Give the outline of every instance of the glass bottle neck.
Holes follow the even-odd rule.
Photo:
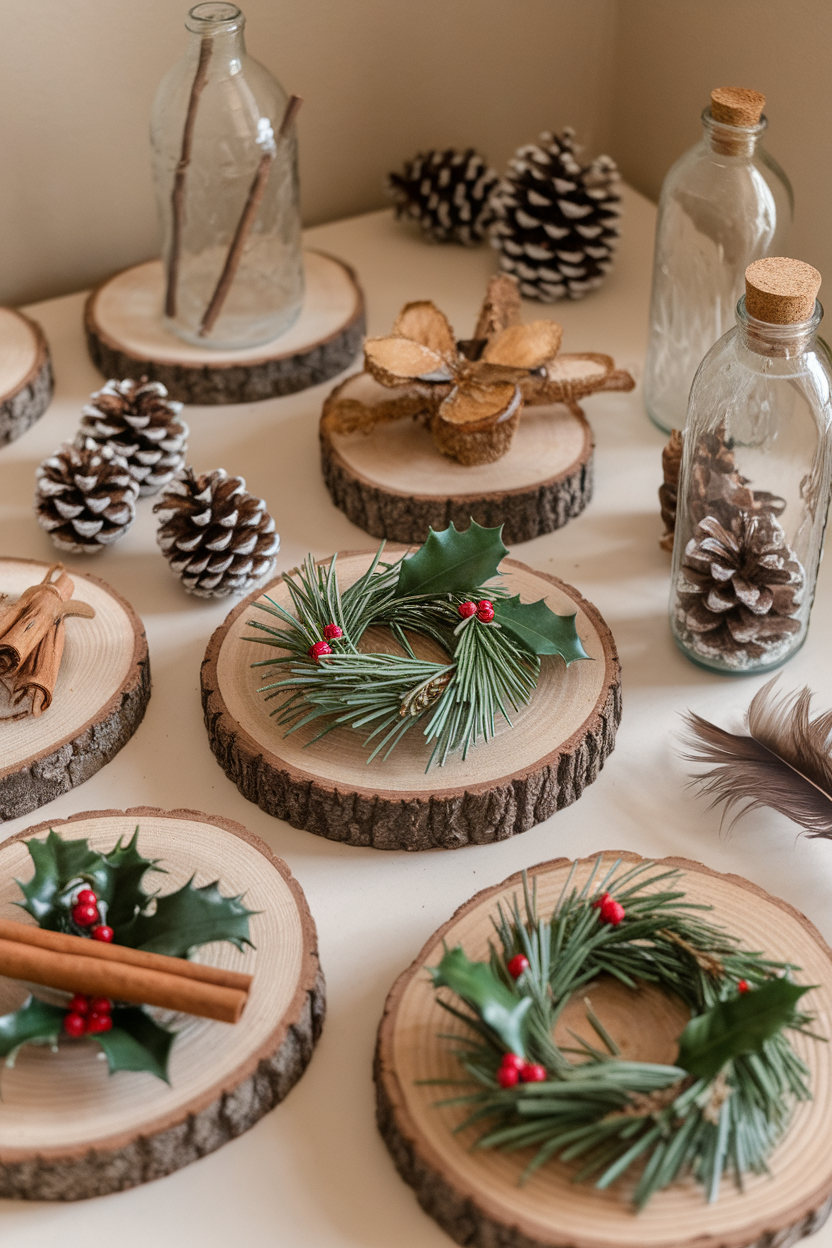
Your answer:
[[[244,31],[245,17],[237,6],[224,0],[210,0],[206,3],[200,3],[189,11],[185,24],[191,35],[191,53],[199,54],[201,49],[210,50],[211,59],[225,63],[245,55]]]
[[[754,155],[759,141],[767,126],[767,120],[764,115],[755,127],[732,126],[715,120],[709,107],[704,110],[701,118],[704,130],[704,141],[712,150],[722,156],[749,157]]]
[[[737,306],[737,324],[740,337],[747,348],[760,355],[790,359],[797,357],[812,347],[823,313],[822,305],[816,300],[813,315],[808,321],[790,324],[774,324],[758,320],[749,314],[746,308],[746,301],[743,295]]]

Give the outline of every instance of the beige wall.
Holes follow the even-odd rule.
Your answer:
[[[501,167],[516,145],[533,139],[541,129],[573,124],[593,149],[606,122],[616,0],[239,0],[247,18],[248,47],[290,90],[306,98],[299,120],[303,216],[311,224],[384,205],[384,174],[424,146],[475,145]],[[0,303],[22,302],[82,288],[123,266],[153,256],[158,246],[147,137],[150,104],[158,81],[184,48],[187,0],[0,0]]]

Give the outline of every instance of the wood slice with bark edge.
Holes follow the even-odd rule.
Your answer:
[[[593,496],[593,436],[580,406],[559,404],[555,421],[552,407],[528,407],[524,411],[508,453],[492,464],[468,467],[439,454],[427,427],[407,419],[376,426],[369,435],[358,431],[348,435],[330,432],[323,415],[320,426],[322,475],[334,503],[355,524],[373,536],[403,543],[422,543],[431,528],[438,531],[452,524],[465,529],[472,518],[485,527],[503,526],[503,540],[510,546],[558,529],[582,512]],[[527,481],[513,488],[506,488],[506,480],[525,473]]]
[[[0,866],[16,852],[16,843],[54,828],[63,836],[87,837],[95,848],[110,849],[121,833],[129,837],[139,824],[139,850],[149,857],[162,857],[171,874],[163,878],[162,892],[181,886],[195,870],[198,886],[219,877],[224,892],[247,891],[249,905],[262,911],[251,919],[252,938],[260,947],[241,955],[224,941],[211,945],[210,963],[254,973],[250,996],[240,1022],[233,1026],[189,1018],[171,1052],[171,1086],[146,1073],[119,1072],[108,1077],[106,1064],[97,1062],[94,1046],[63,1046],[57,1054],[24,1048],[12,1072],[4,1072],[0,1122],[0,1197],[39,1200],[78,1200],[122,1190],[178,1170],[242,1134],[285,1097],[304,1072],[321,1032],[325,1009],[325,985],[318,958],[316,929],[303,892],[286,864],[262,840],[234,821],[193,811],[138,807],[122,812],[111,810],[78,813],[65,820],[44,822],[11,838],[0,847]],[[4,1118],[16,1113],[20,1123],[13,1144],[4,1139]],[[11,910],[8,867],[4,867],[0,884],[6,909]],[[26,878],[32,872],[28,855],[11,873]],[[45,1079],[52,1098],[45,1110],[38,1105]],[[27,1132],[44,1140],[21,1145],[18,1138]],[[207,867],[196,858],[195,846],[211,859]],[[5,988],[20,989],[10,981],[0,981]],[[290,955],[294,966],[284,969]]]
[[[0,446],[9,443],[23,434],[44,413],[52,397],[54,386],[50,355],[45,335],[38,324],[15,309],[1,307],[0,312]]]
[[[364,296],[354,271],[347,264],[323,252],[304,251],[307,286],[303,308],[296,323],[272,343],[245,349],[227,350],[193,346],[167,332],[161,323],[165,277],[160,259],[124,270],[95,288],[85,303],[84,320],[88,349],[94,364],[106,378],[149,378],[166,386],[172,398],[190,404],[211,405],[249,402],[290,394],[327,381],[349,366],[360,349],[365,332]]]
[[[128,602],[103,580],[69,565],[67,570],[75,584],[75,597],[90,602],[97,612],[97,620],[67,619],[66,642],[52,706],[39,718],[0,722],[0,823],[29,813],[87,780],[114,757],[136,731],[144,715],[151,687],[147,641],[142,623]],[[28,585],[41,581],[49,565],[33,560],[4,557],[0,559],[0,592],[18,594]],[[101,663],[104,656],[110,668]]]
[[[450,1044],[438,1038],[437,1032],[463,1032],[463,1026],[438,1007],[424,967],[438,964],[445,940],[451,946],[461,943],[470,958],[486,958],[497,901],[522,892],[521,873],[476,895],[433,935],[390,992],[379,1029],[374,1067],[378,1125],[400,1175],[412,1186],[423,1209],[456,1241],[477,1248],[660,1248],[786,1248],[822,1227],[832,1208],[832,1155],[828,1147],[828,1121],[832,1099],[832,1047],[790,1032],[793,1043],[810,1067],[814,1100],[798,1107],[793,1123],[770,1159],[773,1177],[749,1176],[743,1196],[725,1179],[717,1203],[708,1204],[702,1187],[689,1178],[654,1196],[644,1211],[636,1215],[629,1201],[634,1182],[625,1176],[605,1191],[571,1181],[575,1167],[548,1161],[524,1187],[516,1182],[533,1152],[471,1151],[476,1129],[453,1135],[453,1128],[465,1115],[464,1107],[435,1108],[447,1094],[441,1087],[418,1086],[416,1080],[461,1076]],[[680,867],[687,873],[682,885],[695,901],[714,905],[714,918],[751,948],[802,966],[801,982],[821,985],[807,997],[807,1008],[819,1017],[813,1029],[828,1034],[832,987],[832,952],[812,924],[793,907],[739,876],[721,874],[686,858],[657,859],[658,868]],[[539,913],[548,918],[572,863],[559,858],[529,870],[537,882]],[[629,864],[642,860],[631,852],[604,851],[607,868],[619,857]],[[595,1010],[604,1019],[604,985],[588,992]],[[652,1060],[653,1036],[630,1054],[638,1060]],[[581,860],[577,881],[585,879],[596,856]],[[642,1022],[640,998],[635,997],[630,1021]]]
[[[504,585],[530,602],[545,596],[560,614],[578,612],[578,633],[595,662],[576,662],[567,669],[560,659],[544,659],[541,677],[530,705],[515,716],[513,729],[503,724],[494,740],[476,746],[464,764],[456,756],[443,768],[425,769],[429,753],[417,731],[405,736],[388,760],[378,759],[368,768],[362,736],[344,727],[305,751],[302,744],[318,730],[310,726],[289,737],[269,716],[270,708],[256,688],[270,678],[250,664],[275,652],[244,641],[254,600],[266,594],[290,603],[281,576],[239,603],[212,636],[201,668],[203,713],[211,747],[222,768],[247,799],[294,826],[343,843],[385,849],[421,850],[490,843],[527,830],[576,800],[596,777],[613,748],[621,713],[620,667],[612,634],[595,607],[564,582],[511,559],[503,559]],[[338,554],[339,580],[344,587],[364,571],[373,557],[369,551]],[[373,637],[374,647],[393,643],[381,629]]]

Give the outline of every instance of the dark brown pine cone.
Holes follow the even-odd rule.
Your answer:
[[[460,152],[450,149],[445,151],[434,150],[419,154],[405,164],[402,172],[388,174],[388,189],[395,202],[397,217],[407,217],[418,222],[425,237],[434,242],[452,242],[468,245],[479,243],[483,238],[492,216],[488,198],[499,181],[498,175],[473,148]]]
[[[83,445],[64,444],[54,455],[43,461],[36,471],[37,482],[34,503],[39,523],[46,529],[59,549],[84,554],[96,553],[122,536],[134,521],[138,484],[130,473],[126,460],[109,445],[99,446],[94,440],[86,440]]]
[[[737,471],[733,451],[725,436],[724,425],[714,432],[702,435],[696,445],[689,489],[691,517],[695,524],[710,516],[715,518],[724,526],[732,529],[738,509],[751,513],[759,512],[773,516],[779,516],[785,508],[785,500],[764,491],[755,491],[749,488],[749,481]]]
[[[661,548],[672,553],[675,528],[678,493],[678,487],[683,443],[681,433],[674,429],[669,440],[662,453],[663,482],[658,491],[662,519],[666,530],[660,541]]]
[[[152,495],[169,482],[184,465],[189,428],[179,417],[183,404],[168,398],[168,391],[164,385],[143,378],[138,382],[132,379],[108,381],[104,387],[90,396],[90,403],[82,409],[79,439],[91,438],[101,445],[108,443],[127,460],[131,473],[138,483],[140,496]]]
[[[230,476],[222,469],[197,476],[191,468],[185,468],[169,485],[154,509],[161,521],[157,536],[158,543],[188,592],[201,597],[219,597],[250,592],[273,569],[279,544],[274,521],[266,510],[266,503],[246,492],[244,479]]]
[[[738,511],[732,532],[711,516],[704,518],[686,547],[678,592],[677,621],[688,634],[686,640],[692,649],[705,657],[721,659],[735,668],[767,656],[775,658],[778,650],[802,627],[798,615],[804,580],[802,567],[786,543],[784,531],[772,516]]]

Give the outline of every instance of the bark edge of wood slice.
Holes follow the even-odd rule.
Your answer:
[[[791,1034],[813,1073],[816,1099],[799,1106],[791,1126],[771,1158],[773,1178],[750,1176],[743,1196],[724,1178],[718,1202],[708,1205],[702,1187],[688,1179],[657,1194],[639,1215],[629,1206],[626,1176],[604,1192],[571,1181],[574,1168],[548,1161],[522,1189],[516,1183],[532,1151],[514,1154],[469,1150],[477,1131],[451,1134],[465,1110],[436,1108],[437,1088],[417,1087],[416,1081],[459,1074],[448,1043],[437,1038],[437,1031],[465,1031],[437,1005],[423,969],[440,959],[443,941],[462,944],[470,958],[485,958],[497,901],[523,891],[521,872],[476,894],[431,936],[409,968],[398,977],[387,999],[378,1032],[374,1066],[377,1124],[399,1174],[412,1187],[421,1206],[456,1242],[478,1248],[649,1248],[787,1248],[822,1227],[832,1208],[832,1155],[824,1145],[832,1092],[832,1056],[827,1045]],[[828,1019],[832,988],[832,951],[809,920],[792,906],[741,877],[719,873],[690,859],[671,857],[654,860],[658,868],[680,867],[687,873],[682,885],[696,900],[715,903],[715,919],[750,947],[802,965],[801,981],[820,985],[827,1000],[821,1004],[815,991],[809,999],[809,1009]],[[561,858],[532,867],[527,873],[537,881],[540,913],[549,915],[573,861]],[[644,859],[629,851],[602,851],[607,868],[618,858],[635,863]],[[578,886],[599,855],[579,859]],[[803,1150],[785,1171],[782,1160],[791,1146]],[[741,927],[734,905],[751,921],[749,937]],[[784,944],[800,944],[800,956],[784,955]],[[593,1007],[605,1018],[592,991]],[[635,1060],[655,1060],[647,1051]]]
[[[0,307],[0,446],[10,443],[28,430],[44,413],[52,398],[54,385],[50,354],[46,338],[39,324],[16,309]]]
[[[421,850],[490,843],[524,832],[576,800],[597,777],[614,744],[621,713],[620,667],[612,634],[597,609],[569,585],[512,559],[502,560],[509,588],[531,602],[545,595],[556,612],[577,612],[578,632],[595,663],[574,663],[567,669],[560,660],[545,661],[531,704],[491,741],[477,745],[464,765],[458,758],[425,774],[428,755],[416,732],[405,737],[388,760],[367,766],[360,734],[338,728],[307,751],[302,742],[313,735],[312,727],[287,737],[271,718],[249,665],[269,654],[241,640],[254,599],[284,592],[280,576],[239,603],[212,636],[202,664],[201,683],[205,725],[216,760],[245,797],[270,814],[304,830],[347,844],[382,849]],[[343,552],[337,556],[342,587],[369,566],[371,552]],[[545,711],[550,696],[560,696],[559,719]]]
[[[64,820],[43,822],[16,835],[0,846],[0,854],[14,852],[14,844],[54,828],[65,835],[74,828],[104,848],[138,824],[140,851],[152,838],[142,834],[142,824],[180,823],[179,832],[198,830],[201,849],[211,843],[213,857],[227,860],[231,883],[219,876],[223,891],[238,891],[234,884],[248,879],[251,897],[275,898],[285,913],[282,923],[262,918],[259,951],[272,960],[261,972],[261,986],[257,998],[257,952],[233,953],[217,959],[255,974],[247,1011],[254,1011],[257,1037],[242,1044],[238,1059],[229,1048],[228,1033],[242,1034],[247,1012],[235,1026],[192,1019],[173,1046],[171,1087],[150,1075],[119,1072],[96,1082],[95,1060],[78,1051],[44,1055],[76,1068],[52,1072],[53,1086],[79,1076],[89,1088],[99,1088],[108,1102],[104,1110],[87,1109],[87,1124],[96,1111],[105,1131],[58,1145],[11,1147],[2,1142],[3,1111],[9,1112],[9,1072],[4,1077],[5,1102],[0,1109],[0,1197],[31,1200],[79,1200],[124,1190],[174,1172],[243,1134],[284,1098],[305,1071],[321,1032],[325,1011],[325,985],[318,958],[316,928],[303,892],[287,865],[262,840],[234,821],[196,811],[141,808],[84,812]],[[200,884],[218,878],[215,864],[201,871],[189,837],[157,848],[165,866],[174,868],[176,886],[184,882],[193,866]],[[180,1066],[196,1064],[198,1089],[188,1101],[176,1096],[176,1046],[186,1046],[187,1056],[180,1050]],[[272,964],[282,956],[275,943],[278,934],[290,944],[295,966],[286,983],[280,982]],[[59,1112],[66,1118],[73,1107],[84,1116],[68,1086]],[[227,1072],[213,1082],[204,1066],[215,1060],[225,1065]],[[118,1080],[129,1103],[124,1111],[109,1103],[119,1096]],[[130,1119],[129,1127],[111,1129],[120,1112]],[[273,989],[282,1005],[272,1006],[263,999]],[[18,1065],[32,1050],[31,1046],[18,1056]],[[272,966],[269,984],[262,982]],[[84,825],[98,825],[85,834]]]
[[[66,642],[53,703],[40,718],[0,722],[0,823],[28,814],[92,777],[128,743],[143,719],[151,691],[149,656],[144,626],[132,606],[103,579],[69,565],[66,570],[75,584],[75,597],[89,602],[96,610],[96,620],[68,618]],[[9,587],[14,594],[41,580],[50,564],[22,558],[0,557],[0,592]],[[74,680],[81,692],[69,688]],[[101,656],[110,666],[108,673]]]
[[[89,356],[105,378],[149,378],[165,385],[171,397],[187,404],[214,405],[251,402],[291,394],[329,380],[351,365],[361,347],[365,331],[365,307],[363,293],[354,270],[344,262],[323,252],[305,249],[306,294],[298,321],[274,342],[237,351],[197,347],[175,338],[162,327],[163,271],[160,259],[123,270],[96,287],[87,298],[84,311],[84,324]]]
[[[429,528],[439,531],[452,523],[465,528],[472,518],[483,527],[503,526],[503,540],[510,546],[559,529],[585,509],[593,494],[593,434],[584,413],[557,404],[559,408],[558,425],[569,426],[567,458],[551,455],[552,441],[545,426],[551,408],[525,407],[508,453],[492,464],[468,467],[441,455],[427,429],[407,418],[378,426],[369,433],[332,434],[323,415],[320,426],[321,469],[331,500],[352,522],[372,536],[402,543],[421,543],[427,538]],[[373,440],[384,446],[382,463],[372,452]],[[521,478],[523,482],[506,489],[507,475]],[[401,466],[391,474],[388,461],[395,456]],[[431,490],[424,489],[426,476],[433,476]],[[413,488],[408,490],[408,476],[417,478]],[[435,488],[440,476],[445,493]]]

